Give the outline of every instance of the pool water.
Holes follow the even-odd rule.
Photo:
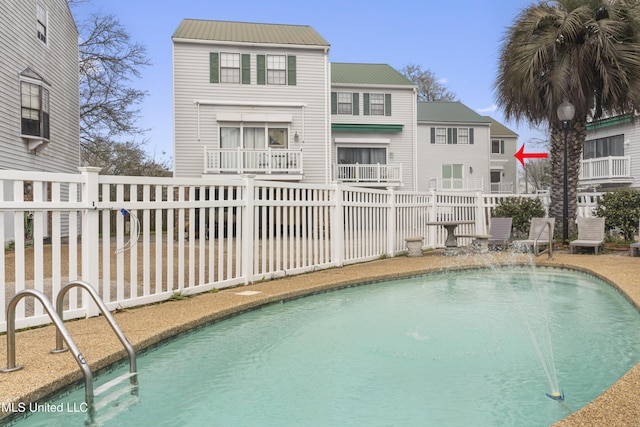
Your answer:
[[[585,274],[551,269],[481,270],[414,277],[345,289],[269,306],[197,330],[150,351],[138,359],[139,379],[138,398],[128,395],[98,411],[96,424],[119,426],[404,426],[548,426],[593,400],[640,360],[640,315],[628,301],[606,283]],[[561,403],[544,396],[552,391],[535,346],[549,329],[558,382],[567,399]],[[87,414],[65,410],[61,413],[40,410],[23,420],[21,426],[84,425]],[[74,408],[84,401],[84,388],[79,388],[49,403]],[[127,371],[127,365],[97,379],[96,386]]]

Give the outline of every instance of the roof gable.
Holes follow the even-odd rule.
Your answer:
[[[329,46],[329,43],[310,26],[254,23],[206,20],[184,19],[173,34],[172,39],[187,39],[229,42],[274,44],[287,45]]]
[[[466,123],[489,124],[490,121],[460,102],[418,102],[417,115],[417,122],[452,123]]]
[[[514,137],[518,137],[518,134],[513,131],[489,116],[483,116],[491,122],[490,129],[490,134],[493,136]]]
[[[388,85],[398,85],[413,86],[413,83],[392,67],[386,64],[372,64],[350,63],[331,63],[331,84]]]

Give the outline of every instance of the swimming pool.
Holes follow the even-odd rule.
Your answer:
[[[590,276],[559,270],[518,270],[512,271],[474,271],[425,276],[346,289],[263,308],[204,328],[160,347],[139,358],[139,402],[113,417],[108,425],[201,425],[210,424],[235,426],[338,425],[488,425],[547,426],[588,403],[640,360],[640,315],[617,291]],[[559,384],[567,398],[562,404],[545,397],[550,388],[531,340],[543,336],[548,325]],[[23,425],[84,425],[86,413],[40,411],[26,419]],[[76,407],[84,400],[83,388],[55,400],[50,404]],[[113,405],[98,412],[98,417],[115,413]],[[97,384],[111,379],[109,375],[101,377]]]

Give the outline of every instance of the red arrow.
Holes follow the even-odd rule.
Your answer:
[[[524,143],[521,148],[519,150],[514,156],[515,157],[519,160],[523,167],[525,166],[524,161],[525,158],[548,158],[548,153],[524,153]]]

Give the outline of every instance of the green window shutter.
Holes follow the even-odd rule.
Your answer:
[[[391,116],[391,94],[385,94],[385,116]]]
[[[364,93],[363,96],[363,115],[370,115],[370,108],[369,93]]]
[[[452,132],[452,128],[447,128],[447,144],[451,144],[453,143]]]
[[[287,72],[288,72],[287,84],[290,85],[295,85],[297,84],[296,73],[296,56],[288,56],[287,59],[288,65],[287,69],[288,68]]]
[[[337,93],[335,92],[331,92],[331,114],[333,115],[337,114]]]
[[[474,144],[474,128],[469,128],[469,144]]]
[[[431,133],[430,131],[431,137],[430,143],[432,144],[435,144],[436,134],[436,129],[433,127],[431,127]]]
[[[352,96],[352,111],[353,115],[359,115],[359,93],[353,93]]]
[[[500,153],[503,154],[505,153],[505,147],[504,140],[501,140],[500,143]]]
[[[453,128],[452,130],[453,140],[453,144],[457,144],[457,128]]]
[[[242,84],[249,84],[251,83],[250,78],[250,54],[242,54],[242,60],[241,58],[242,68]]]
[[[210,55],[210,83],[219,83],[219,53],[215,52],[211,52]]]
[[[260,85],[265,85],[266,83],[266,60],[265,55],[256,55],[257,65],[257,84]]]

